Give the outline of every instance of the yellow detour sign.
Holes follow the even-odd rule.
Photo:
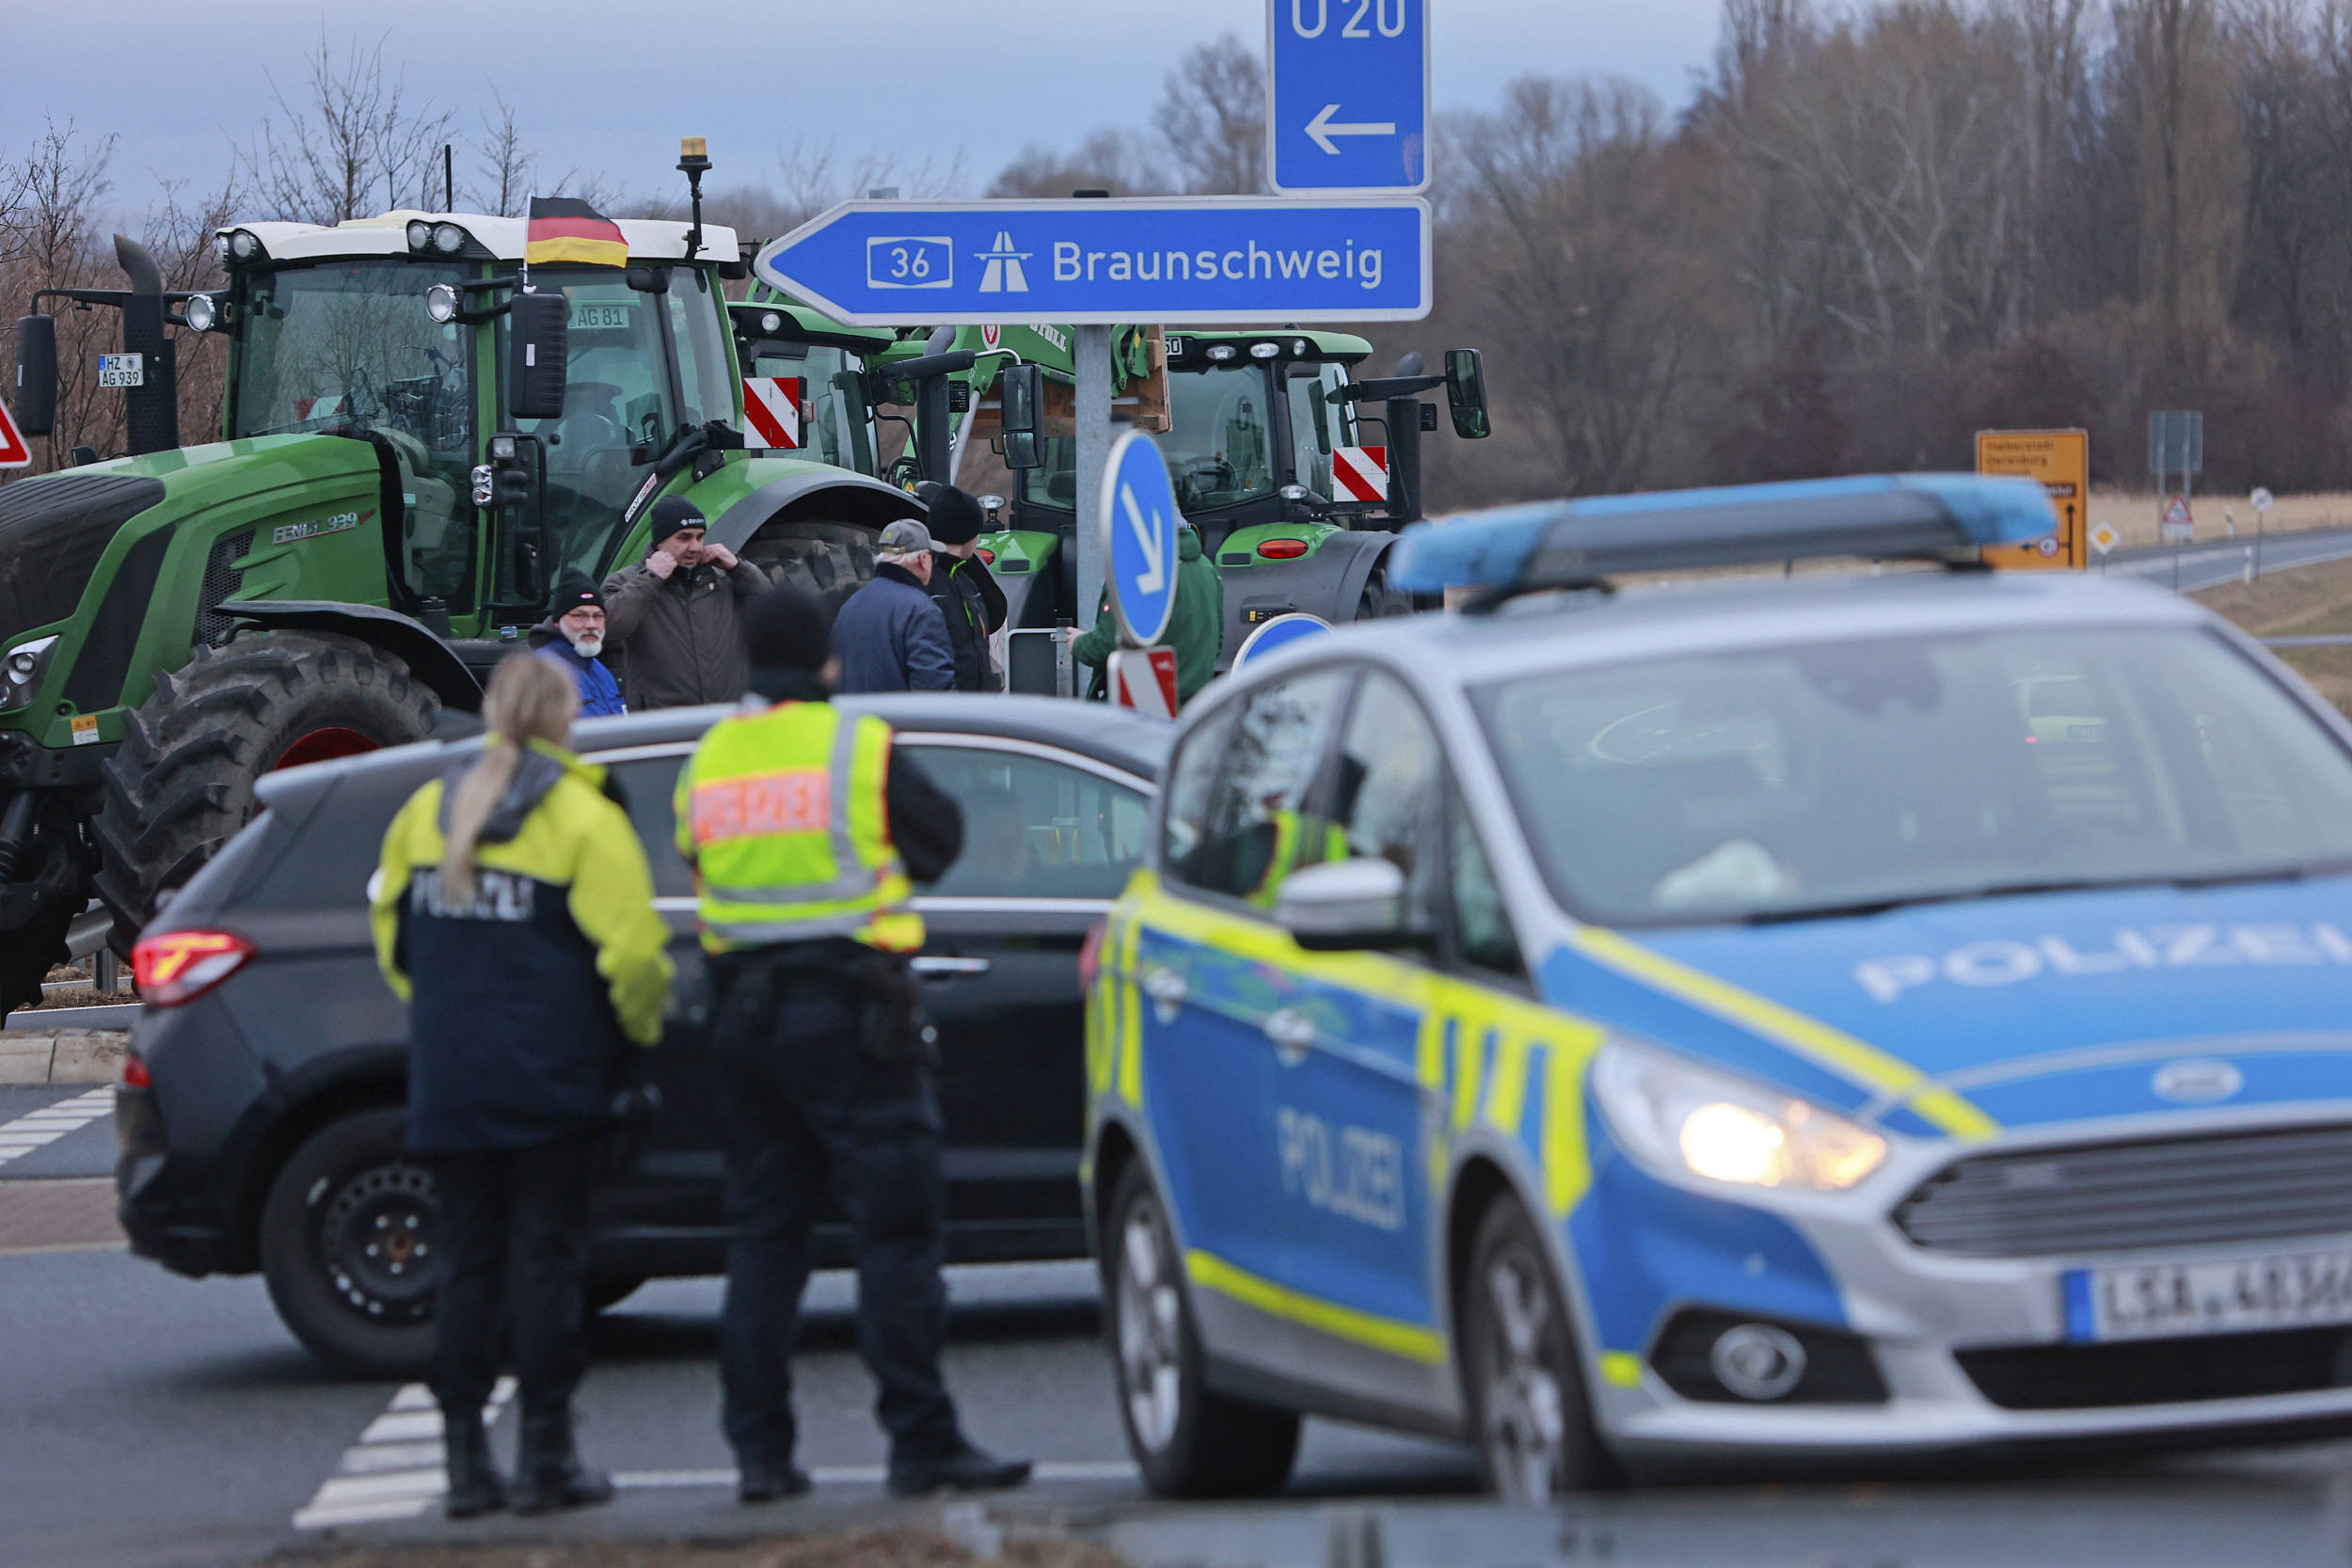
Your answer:
[[[1984,475],[2019,475],[2042,481],[2050,495],[2058,526],[2052,535],[2022,545],[1986,546],[1981,553],[1986,564],[2006,569],[2087,567],[2088,432],[2075,430],[1979,431],[1976,437],[1977,471]]]

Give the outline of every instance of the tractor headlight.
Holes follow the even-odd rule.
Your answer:
[[[771,311],[762,313],[759,322],[760,329],[764,332],[773,334],[781,331],[784,324],[780,313]]]
[[[1883,1163],[1886,1139],[1827,1110],[1743,1079],[1616,1039],[1603,1047],[1593,1067],[1592,1087],[1613,1128],[1632,1150],[1650,1163],[1731,1184],[1815,1191],[1849,1190]]]
[[[59,637],[54,634],[18,645],[0,659],[0,712],[21,708],[31,701],[46,669]]]
[[[233,261],[247,261],[262,257],[264,253],[258,236],[248,230],[240,229],[232,231],[229,236],[229,252]]]
[[[432,285],[425,296],[425,308],[430,319],[437,324],[446,324],[455,319],[459,309],[459,293],[455,286],[446,283]]]
[[[1217,343],[1208,346],[1204,352],[1207,358],[1214,362],[1222,363],[1231,361],[1238,357],[1239,351],[1236,346],[1231,343]]]
[[[1262,341],[1251,344],[1248,352],[1252,358],[1263,360],[1278,357],[1281,352],[1281,346],[1279,342]]]
[[[216,233],[215,237],[215,249],[217,261],[225,269],[229,263],[231,256],[230,236],[224,233]]]
[[[189,329],[199,333],[210,332],[217,323],[218,315],[215,300],[210,294],[197,293],[186,299],[183,309],[183,319]]]
[[[424,220],[410,220],[405,227],[405,239],[409,249],[420,251],[426,249],[432,241],[433,226]]]
[[[433,247],[443,254],[453,255],[463,248],[467,241],[467,232],[459,226],[453,223],[441,223],[432,227],[431,237]]]

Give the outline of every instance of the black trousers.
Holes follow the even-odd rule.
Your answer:
[[[569,1135],[529,1148],[436,1154],[427,1159],[436,1180],[441,1215],[435,1354],[430,1386],[444,1411],[462,1415],[485,1405],[502,1360],[509,1328],[520,1399],[526,1416],[565,1408],[587,1367],[583,1291],[590,1245],[590,1200],[600,1146],[596,1132]]]
[[[810,950],[784,948],[715,959],[718,1004],[715,1047],[725,1124],[725,1195],[732,1232],[720,1343],[726,1434],[745,1465],[790,1464],[796,1441],[789,1368],[810,1262],[812,1223],[827,1192],[849,1216],[858,1272],[857,1345],[879,1386],[876,1412],[898,1459],[952,1453],[961,1442],[956,1413],[939,1370],[946,1318],[940,1125],[930,1074],[917,1062],[882,1063],[861,1049],[857,1034],[862,999],[840,968],[805,968]]]

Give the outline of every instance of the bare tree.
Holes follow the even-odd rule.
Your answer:
[[[1196,194],[1257,194],[1264,189],[1265,82],[1263,61],[1234,34],[1229,32],[1214,41],[1195,46],[1168,75],[1152,120],[1184,191]]]
[[[1118,196],[1168,194],[1175,181],[1155,156],[1155,150],[1144,138],[1120,131],[1098,129],[1067,153],[1033,144],[996,175],[985,193],[992,198],[1062,198],[1080,189],[1103,189]]]
[[[432,186],[439,148],[452,137],[453,115],[410,93],[398,76],[385,73],[382,40],[364,48],[355,41],[339,60],[323,29],[316,51],[306,61],[295,98],[265,73],[276,113],[265,115],[258,135],[237,152],[239,175],[257,202],[278,218],[331,224],[405,204],[438,207]]]
[[[481,112],[482,134],[468,144],[477,158],[477,178],[467,198],[485,214],[504,216],[521,215],[532,192],[532,180],[538,158],[524,147],[515,107],[492,87],[492,108]]]

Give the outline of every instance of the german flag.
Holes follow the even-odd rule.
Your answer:
[[[584,199],[559,198],[533,198],[530,203],[525,262],[530,265],[578,263],[621,267],[627,265],[627,242],[616,224],[596,212]]]

